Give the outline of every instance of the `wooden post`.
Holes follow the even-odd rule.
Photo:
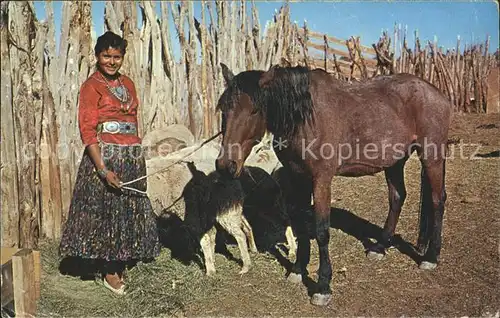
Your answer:
[[[40,173],[41,211],[40,219],[42,235],[52,239],[56,239],[60,237],[63,220],[63,200],[61,196],[61,188],[60,167],[58,151],[58,143],[59,139],[58,132],[56,114],[56,97],[59,93],[56,80],[57,68],[55,46],[55,38],[53,9],[51,2],[46,2],[46,9],[47,20],[46,25],[46,38],[45,45],[41,47],[41,51],[39,55],[43,62],[44,54],[49,65],[42,68],[42,90],[43,110],[41,126]]]
[[[80,14],[79,18],[80,20],[80,27],[81,31],[79,34],[79,51],[80,55],[79,64],[79,83],[83,83],[87,79],[94,67],[94,54],[92,45],[91,32],[92,21],[91,6],[91,1],[80,1],[78,2]]]
[[[290,37],[290,41],[291,49],[288,56],[289,60],[289,61],[293,66],[296,65],[296,56],[298,52],[298,46],[299,48],[297,41],[298,25],[294,22],[291,30]]]
[[[461,58],[460,49],[460,36],[458,36],[457,39],[456,49],[455,53],[454,76],[453,75],[454,81],[454,89],[456,93],[456,104],[455,111],[461,111],[462,100],[461,96],[462,86],[460,72],[461,68],[460,63],[461,65],[460,56]]]
[[[47,26],[48,26],[47,35],[47,41],[45,46],[46,50],[45,52],[48,64],[47,70],[48,76],[48,87],[53,95],[54,101],[59,101],[59,87],[58,89],[60,78],[52,74],[58,74],[58,58],[56,54],[56,43],[54,15],[52,1],[48,1],[45,3]]]
[[[35,42],[34,15],[33,9],[28,2],[9,2],[9,29],[12,34],[10,50],[11,72],[13,79],[13,106],[13,113],[15,136],[15,143],[17,152],[19,196],[19,224],[20,230],[19,247],[34,247],[38,244],[39,232],[39,226],[38,222],[39,208],[36,204],[36,179],[35,181],[37,163],[39,159],[36,148],[36,133],[33,125],[41,115],[35,108],[33,97],[32,69],[34,63],[31,56],[31,45]]]
[[[16,310],[16,317],[33,317],[36,313],[36,307],[37,297],[40,292],[39,288],[40,276],[40,253],[34,253],[28,249],[23,249],[12,256],[13,284],[15,312]]]
[[[177,68],[172,48],[170,28],[169,24],[171,20],[167,3],[162,1],[160,4],[161,8],[161,20],[160,24],[163,50],[164,54],[164,58],[163,67],[167,77],[164,81],[169,81],[169,84],[166,88],[167,91],[162,93],[168,95],[168,106],[166,106],[171,108],[166,112],[173,118],[167,118],[169,123],[181,123],[181,118],[179,108],[176,104],[177,94],[176,90]]]
[[[57,69],[55,69],[56,73],[49,74],[49,76],[58,78],[57,88],[59,100],[56,101],[59,136],[60,147],[58,147],[60,163],[62,200],[62,209],[65,217],[69,209],[74,183],[76,176],[76,163],[79,158],[76,154],[76,150],[77,142],[81,144],[77,122],[77,97],[79,93],[79,77],[78,73],[79,69],[78,65],[79,57],[79,8],[78,3],[67,2],[63,2],[63,10],[59,56]]]
[[[194,22],[194,9],[193,2],[186,2],[186,9],[189,28],[186,62],[186,77],[188,88],[188,105],[189,127],[196,139],[198,139],[203,128],[196,124],[198,122],[197,91],[198,86],[197,82],[198,78],[197,74],[196,33]]]
[[[142,137],[144,134],[144,114],[147,107],[145,102],[146,94],[141,93],[145,91],[145,83],[143,73],[141,66],[143,65],[141,57],[142,51],[141,38],[137,24],[137,6],[135,2],[127,1],[122,2],[113,2],[113,7],[116,12],[117,18],[123,14],[123,22],[119,20],[115,22],[119,23],[123,23],[123,37],[127,42],[127,50],[121,70],[134,81],[138,95],[139,103],[139,110],[137,118],[138,126],[138,135]],[[119,6],[121,6],[121,10],[117,10]]]
[[[148,107],[143,107],[142,115],[144,115],[143,122],[145,123],[144,130],[144,134],[156,127],[155,122],[161,123],[165,123],[173,116],[170,112],[171,106],[165,95],[165,91],[171,90],[169,81],[165,78],[164,65],[161,56],[162,48],[160,25],[156,22],[155,3],[150,1],[144,1],[143,6],[150,33],[147,37],[152,45],[143,46],[147,63],[146,65],[151,64],[150,68],[145,70],[145,75],[149,84],[148,86],[147,95],[144,99]]]
[[[251,15],[247,15],[246,18],[247,19],[246,24],[247,27],[245,31],[245,41],[246,69],[249,70],[254,69],[254,65],[258,65],[256,50],[254,45],[253,28],[251,20]]]
[[[396,73],[398,69],[397,66],[397,46],[398,32],[397,25],[395,22],[394,27],[394,36],[393,49],[392,51],[394,55],[394,59],[392,61],[393,65],[393,69],[395,73]]]
[[[34,60],[32,85],[33,93],[33,104],[36,113],[41,115],[37,119],[33,128],[35,132],[35,148],[40,156],[43,136],[42,126],[44,126],[44,120],[43,116],[44,112],[45,104],[43,100],[44,96],[43,88],[44,68],[44,51],[48,27],[46,23],[35,22],[36,32],[36,38],[35,47],[31,55]],[[48,204],[51,198],[46,195],[50,192],[51,184],[46,183],[47,180],[42,180],[39,178],[47,177],[42,175],[42,171],[46,173],[46,165],[50,155],[46,153],[45,156],[36,161],[35,172],[35,198],[35,206],[42,206],[43,211],[50,215],[52,211],[45,211],[45,209],[49,210]],[[54,238],[53,234],[53,225],[48,221],[46,225],[50,228],[44,228],[42,221],[45,215],[39,215],[39,221],[42,226],[42,235],[46,235],[47,237]],[[42,193],[42,183],[50,187]],[[45,149],[47,144],[43,144]],[[45,234],[45,229],[47,230]]]
[[[463,107],[465,112],[470,112],[470,98],[471,82],[471,78],[470,74],[472,66],[472,61],[471,50],[467,50],[467,45],[465,45],[464,54],[464,75],[463,73],[464,81],[464,87],[463,89],[464,93],[463,100],[464,105]]]
[[[41,280],[41,255],[40,251],[33,250],[32,253],[34,271],[33,273],[34,277],[35,289],[35,298],[38,300],[41,296],[41,286],[40,288]]]
[[[1,7],[0,20],[1,52],[1,94],[2,98],[1,107],[1,166],[1,204],[2,214],[1,219],[2,223],[1,242],[1,246],[11,247],[18,246],[19,242],[19,196],[17,178],[18,178],[15,136],[12,91],[12,77],[10,55],[9,56],[10,46],[8,40],[8,28],[9,2],[3,1],[0,5]]]
[[[253,25],[252,29],[252,33],[254,41],[254,46],[256,50],[257,60],[255,66],[260,65],[261,62],[263,58],[262,57],[263,53],[262,52],[261,29],[258,11],[255,5],[254,0],[252,0],[252,25]]]
[[[219,48],[218,42],[216,40],[216,23],[215,17],[214,8],[211,0],[207,4],[207,8],[209,12],[210,18],[210,44],[211,42],[210,51],[211,62],[210,65],[210,83],[209,87],[210,91],[211,103],[212,107],[210,111],[210,123],[211,131],[218,131],[220,126],[218,118],[219,118],[215,112],[215,108],[219,94],[218,89],[222,88],[218,84],[220,80],[219,73],[219,65],[220,57],[218,56]]]
[[[400,57],[401,61],[400,68],[400,73],[402,73],[406,72],[407,62],[407,54],[406,50],[407,46],[406,40],[407,36],[407,28],[405,25],[403,36],[402,34],[403,38],[402,41],[400,43]],[[399,30],[401,31],[401,24]]]
[[[228,59],[228,54],[226,46],[227,42],[228,30],[226,23],[228,12],[228,2],[220,1],[215,1],[215,5],[217,16],[217,37],[216,48],[217,62],[214,69],[214,81],[217,85],[214,90],[215,90],[215,95],[220,96],[224,89],[226,84],[225,83],[222,74],[220,63],[230,64],[230,61]],[[215,121],[217,129],[220,127],[221,116],[217,116]]]
[[[12,256],[20,250],[14,247],[3,247],[2,245],[0,257],[1,259],[0,265],[1,271],[1,304],[2,308],[7,307],[13,310],[14,293],[13,284],[14,274],[13,276],[12,261]]]
[[[182,2],[181,4],[176,6],[175,3],[171,2],[171,10],[179,40],[180,50],[180,58],[176,73],[177,75],[176,83],[177,93],[177,98],[176,105],[182,107],[187,104],[188,96],[187,75],[186,64],[187,46],[184,28],[185,24],[185,20],[186,2]],[[189,113],[189,109],[184,109],[180,112],[183,113],[183,122],[190,130],[194,134],[195,129],[192,125],[193,123]]]
[[[106,29],[116,34],[120,35],[121,33],[119,22],[114,6],[112,1],[106,1],[105,4],[105,10],[104,15],[105,25]]]
[[[324,69],[327,73],[328,71],[328,53],[329,47],[327,37],[325,33],[324,38]]]
[[[225,8],[227,4],[221,1],[216,1],[215,5],[217,16],[216,53],[217,59],[214,71],[214,79],[217,89],[215,94],[220,95],[221,91],[225,84],[223,81],[221,70],[220,63],[228,64],[229,63],[226,59],[226,54],[224,48],[224,43],[226,42],[224,38],[227,34],[225,28],[225,16],[226,12]]]
[[[306,21],[304,21],[303,32],[303,37],[299,37],[299,41],[303,49],[304,58],[304,62],[306,67],[309,67],[309,61],[308,63],[309,58],[308,49],[308,40],[309,42],[308,34],[308,30]]]
[[[364,80],[368,79],[368,73],[364,58],[361,51],[360,37],[355,37],[357,38],[353,38],[354,46],[354,48],[356,52],[357,59],[356,63],[361,73],[361,78]]]
[[[41,218],[42,234],[47,237],[52,239],[56,239],[60,237],[63,220],[63,216],[61,190],[61,182],[59,166],[59,160],[57,152],[58,142],[58,137],[56,119],[56,111],[53,96],[48,86],[48,71],[46,68],[44,72],[43,91],[43,97],[44,107],[43,111],[42,132],[41,167],[40,173],[41,185],[42,209]]]
[[[278,63],[281,59],[287,55],[282,51],[286,49],[286,45],[287,31],[286,24],[288,20],[289,8],[287,4],[286,4],[281,8],[276,25],[276,35],[275,39],[277,42],[277,48],[272,47],[272,51],[273,55],[270,64],[273,65]]]
[[[230,3],[230,14],[227,15],[227,26],[229,26],[229,38],[225,37],[229,42],[227,47],[229,50],[227,53],[229,58],[230,64],[228,65],[233,72],[239,73],[239,67],[237,61],[236,47],[236,43],[238,40],[238,35],[239,33],[237,21],[238,7],[238,2],[234,1],[228,3],[228,7]]]
[[[246,48],[245,48],[247,32],[246,31],[246,0],[241,0],[240,3],[238,13],[239,26],[238,27],[239,32],[237,32],[236,39],[238,45],[239,43],[237,52],[238,64],[237,70],[241,72],[242,71],[246,70],[246,64],[247,66],[246,60],[251,57],[246,55]]]
[[[491,68],[488,59],[488,53],[490,42],[490,38],[488,35],[485,44],[484,49],[484,53],[481,57],[482,62],[481,73],[481,84],[480,88],[481,94],[481,112],[486,112],[487,107],[488,93],[488,86],[487,79],[490,73]]]
[[[201,91],[203,110],[203,137],[206,138],[210,137],[211,132],[210,121],[210,109],[209,100],[207,96],[208,91],[207,86],[208,86],[207,79],[208,78],[207,74],[209,65],[208,52],[208,39],[206,29],[206,25],[205,0],[201,0],[202,16],[202,21],[200,27],[199,27],[201,35],[201,52],[202,56],[201,63]]]

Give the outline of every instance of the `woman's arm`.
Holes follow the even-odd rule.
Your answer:
[[[99,174],[104,178],[109,185],[115,188],[121,188],[121,182],[120,180],[113,171],[109,171],[106,167],[101,155],[100,145],[98,143],[87,146],[87,150],[90,157]]]
[[[98,141],[97,135],[98,113],[97,107],[100,96],[95,89],[90,83],[87,82],[82,85],[80,91],[78,115],[79,127],[82,140],[93,163],[100,176],[111,186],[118,189],[121,185],[121,182],[114,172],[107,170],[101,155],[101,150]]]

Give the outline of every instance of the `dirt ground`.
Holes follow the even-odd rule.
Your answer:
[[[376,236],[380,231],[388,212],[387,191],[383,174],[359,178],[335,178],[332,184],[332,221],[330,247],[333,275],[332,283],[333,299],[327,307],[321,308],[310,305],[307,287],[302,284],[294,285],[285,280],[287,262],[285,254],[273,255],[266,252],[251,255],[254,265],[248,274],[239,275],[239,253],[234,245],[228,247],[231,258],[219,253],[216,257],[217,274],[210,278],[203,275],[203,269],[195,263],[185,264],[171,257],[170,249],[165,248],[159,258],[152,263],[139,265],[129,271],[129,294],[124,297],[113,296],[92,281],[85,281],[58,273],[54,244],[47,243],[42,251],[44,271],[42,282],[42,298],[39,305],[39,316],[298,316],[498,316],[500,308],[499,278],[500,168],[500,115],[455,115],[450,137],[456,156],[447,162],[446,181],[448,197],[445,213],[441,259],[438,268],[433,271],[419,271],[412,248],[417,235],[420,186],[420,165],[415,157],[410,158],[405,173],[408,194],[396,232],[401,238],[397,247],[390,250],[384,259],[375,263],[366,259],[360,233]],[[313,240],[310,267],[311,279],[316,279],[315,271],[318,266],[317,246]],[[468,159],[459,159],[460,148]]]

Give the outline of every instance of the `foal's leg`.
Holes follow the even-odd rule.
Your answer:
[[[285,234],[286,242],[288,249],[288,256],[291,258],[295,257],[297,252],[297,245],[296,241],[291,224],[291,220],[288,211],[288,205],[282,193],[281,192],[275,202],[274,207],[279,211],[278,215],[280,218],[281,223],[285,226]]]
[[[203,235],[200,241],[201,248],[204,255],[206,271],[206,276],[210,276],[216,273],[215,264],[215,242],[216,230],[213,226],[208,232]]]
[[[250,224],[243,214],[242,216],[242,228],[247,238],[251,252],[256,253],[258,252],[255,241],[252,228]]]
[[[446,200],[446,192],[444,183],[445,177],[445,159],[423,162],[425,171],[426,181],[431,190],[431,194],[430,198],[432,203],[422,202],[422,208],[431,207],[431,210],[423,211],[429,219],[428,223],[429,227],[427,236],[429,241],[427,250],[419,267],[422,269],[434,269],[437,265],[439,258],[441,249],[442,231],[444,208]]]
[[[294,236],[293,230],[291,226],[289,225],[287,225],[285,231],[285,235],[289,251],[289,257],[295,257],[297,252],[297,246],[296,239]]]
[[[396,227],[406,196],[406,192],[404,180],[404,166],[407,159],[404,159],[399,161],[394,165],[385,170],[385,175],[388,187],[389,209],[388,215],[384,225],[381,240],[375,245],[369,248],[367,255],[368,258],[372,260],[381,260],[385,254],[385,249],[391,246]]]
[[[332,276],[332,272],[328,247],[330,235],[329,233],[330,223],[331,201],[331,191],[330,186],[332,178],[326,174],[314,179],[314,200],[316,232],[316,238],[319,249],[320,264],[318,272],[318,287],[317,292],[313,294],[311,301],[312,305],[325,306],[330,302],[332,293],[331,291],[330,284]]]
[[[231,235],[236,239],[242,260],[243,264],[240,274],[246,273],[249,271],[251,264],[250,256],[248,251],[248,247],[245,233],[242,229],[242,206],[232,208],[226,213],[222,215],[217,217],[217,222]]]

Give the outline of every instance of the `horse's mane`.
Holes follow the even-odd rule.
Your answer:
[[[310,69],[303,67],[274,67],[274,77],[268,87],[264,88],[260,88],[258,83],[263,71],[248,71],[240,73],[234,77],[230,85],[220,98],[218,108],[224,112],[231,109],[235,101],[239,100],[240,93],[245,93],[250,96],[256,110],[263,112],[267,119],[268,129],[276,135],[289,137],[295,133],[297,128],[313,118],[313,104],[309,90],[310,82]]]

